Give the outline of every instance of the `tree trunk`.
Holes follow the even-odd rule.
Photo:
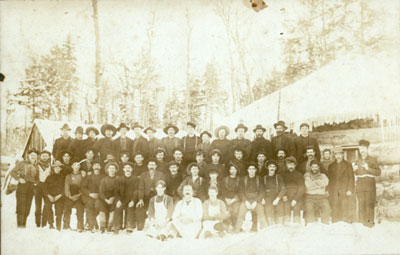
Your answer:
[[[93,12],[94,29],[95,35],[95,80],[96,102],[96,107],[95,107],[97,112],[96,116],[97,118],[96,122],[103,122],[104,120],[104,115],[103,113],[101,104],[103,103],[101,99],[100,98],[100,76],[101,64],[100,43],[99,27],[98,16],[98,0],[92,0]]]

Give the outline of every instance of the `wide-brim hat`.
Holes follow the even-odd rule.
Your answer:
[[[284,151],[286,156],[288,155],[288,151],[286,149],[282,148],[277,148],[275,151],[275,155],[277,155],[278,151],[282,151],[280,150]]]
[[[117,172],[119,170],[119,166],[117,162],[113,161],[109,162],[108,162],[105,167],[105,171],[107,171],[109,166],[114,165],[116,169]]]
[[[64,151],[59,152],[57,156],[58,159],[62,161],[62,157],[66,154],[69,154],[70,158],[71,156],[71,161],[73,157],[73,153],[71,151],[67,150],[62,150]]]
[[[40,155],[43,154],[49,154],[47,155],[51,156],[51,152],[45,149],[39,152],[41,153],[39,153]]]
[[[113,125],[109,124],[104,124],[103,126],[102,124],[101,131],[102,135],[105,136],[105,131],[108,130],[112,130],[113,134],[112,136],[116,136],[115,135],[117,131],[117,130]]]
[[[87,147],[84,149],[84,154],[85,154],[89,151],[93,151],[91,152],[95,153],[95,149],[91,146]]]
[[[175,161],[171,161],[167,164],[168,168],[172,165],[175,165],[179,167],[179,164]]]
[[[285,131],[287,128],[287,127],[284,121],[281,120],[279,121],[274,124],[274,127],[276,130],[277,126],[282,126],[284,129]]]
[[[190,163],[189,163],[186,168],[186,173],[189,175],[191,175],[190,169],[194,166],[197,166],[199,168],[198,164],[194,162]]]
[[[28,156],[30,154],[33,153],[39,154],[39,151],[37,149],[33,148],[31,149],[29,149],[27,153]]]
[[[266,151],[261,149],[261,150],[256,151],[255,155],[256,157],[261,154],[266,156],[267,158],[268,156],[268,155]]]
[[[148,128],[144,129],[144,133],[146,133],[150,130],[152,130],[155,134],[156,130],[155,129],[151,127],[146,127]]]
[[[134,163],[129,161],[122,164],[122,170],[126,165],[130,165],[133,169],[134,167]]]
[[[220,150],[218,149],[212,149],[209,153],[209,155],[210,157],[215,154],[217,153],[221,158],[221,156],[222,154]]]
[[[241,124],[237,124],[239,125],[234,129],[236,133],[238,129],[243,128],[245,131],[246,133],[248,129],[244,124],[240,123]]]
[[[245,158],[247,154],[246,153],[245,149],[241,146],[234,146],[232,150],[234,156],[234,152],[237,151],[241,151],[243,155],[243,158]]]
[[[156,151],[155,149],[155,154],[160,153],[158,152],[163,152],[165,156],[166,152],[166,150],[162,147],[157,147]]]
[[[267,169],[269,165],[274,164],[277,168],[278,170],[279,168],[279,166],[276,160],[269,160],[265,162],[265,166]]]
[[[248,163],[246,167],[247,170],[250,166],[254,166],[257,170],[258,167],[258,164],[253,161],[252,161]]]
[[[120,123],[119,128],[118,126],[117,130],[120,131],[120,129],[124,128],[128,130],[129,132],[130,128],[126,123]]]
[[[363,146],[368,147],[370,146],[370,142],[367,140],[363,139],[359,141],[359,146]]]
[[[226,136],[228,136],[230,132],[230,131],[229,127],[228,127],[224,125],[223,125],[221,126],[220,126],[216,128],[214,133],[217,138],[218,136],[218,134],[221,129],[224,129],[226,132]]]
[[[143,125],[142,127],[138,122],[135,122],[131,125],[132,129],[139,128],[143,129]]]
[[[179,132],[179,128],[176,126],[172,124],[170,124],[166,126],[163,130],[164,133],[167,134],[168,134],[168,130],[171,128],[173,128],[175,130],[175,134],[177,134]]]
[[[207,131],[203,131],[200,135],[200,138],[205,134],[209,136],[211,138],[212,138],[212,134],[211,133]]]
[[[343,153],[343,148],[341,147],[334,147],[333,149],[332,147],[332,152],[335,153]]]
[[[308,126],[306,127],[310,128],[310,125],[307,123],[301,123],[300,128],[300,129],[304,126]]]
[[[254,134],[256,131],[257,130],[261,129],[264,133],[266,131],[266,127],[265,129],[262,125],[259,124],[257,125],[256,126],[253,130]]]
[[[91,126],[87,128],[85,132],[86,136],[87,134],[88,136],[91,131],[95,132],[96,135],[99,135],[99,132],[97,128]]]
[[[71,130],[70,126],[66,123],[60,128],[60,130],[64,130],[65,129],[69,131]]]
[[[196,128],[197,125],[193,122],[189,122],[191,121],[187,122],[187,126],[192,126],[190,127]]]

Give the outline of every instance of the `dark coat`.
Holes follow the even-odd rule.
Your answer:
[[[155,153],[158,147],[164,148],[160,139],[154,138],[148,140],[148,156],[151,157],[155,157]]]
[[[237,175],[241,177],[246,175],[248,174],[247,169],[247,165],[248,165],[247,161],[243,160],[238,160],[235,158],[229,161],[231,162],[228,163],[233,163],[235,165],[239,168],[237,174]],[[229,164],[227,164],[226,175],[229,175],[229,168],[228,170]]]
[[[165,159],[168,160],[172,159],[172,156],[174,149],[179,147],[180,145],[180,139],[176,137],[171,138],[169,137],[165,137],[161,140],[163,147],[166,151]]]
[[[256,161],[256,157],[258,152],[263,151],[267,154],[267,159],[270,159],[275,158],[273,150],[271,141],[268,140],[263,137],[259,138],[255,138],[252,142],[251,147],[251,152],[249,160]]]
[[[68,150],[72,152],[73,156],[73,159],[77,161],[80,161],[85,158],[85,141],[83,140],[73,139],[69,145],[68,148]]]
[[[321,154],[317,140],[317,139],[314,138],[309,136],[305,137],[301,136],[297,136],[294,140],[296,155],[295,156],[297,160],[298,164],[300,164],[308,159],[304,156],[305,150],[304,152],[305,147],[309,146],[313,146],[315,149],[315,155],[316,159],[320,160],[321,158]]]
[[[358,166],[358,170],[355,171],[355,176],[358,177],[357,180],[356,191],[358,192],[371,191],[375,192],[376,191],[376,187],[375,176],[380,176],[381,174],[381,170],[379,167],[378,161],[375,157],[367,156],[367,157],[364,162],[368,164],[368,170],[366,170],[363,166],[362,168],[363,159],[359,159],[354,163]]]
[[[166,190],[166,194],[174,198],[175,197],[179,197],[178,190],[179,186],[182,182],[183,180],[182,175],[177,174],[176,176],[172,176],[170,173],[166,175],[166,182],[167,186]]]
[[[264,187],[262,178],[258,176],[251,178],[248,175],[241,178],[239,189],[239,196],[242,202],[248,201],[252,204],[255,200],[258,204],[260,202],[264,195]]]
[[[130,177],[123,176],[119,176],[118,178],[119,194],[119,199],[120,199],[122,203],[127,204],[131,202],[132,201],[136,203],[138,200],[138,194],[140,179],[132,174]]]
[[[234,148],[240,148],[244,150],[243,160],[247,160],[250,156],[252,144],[250,140],[244,138],[242,139],[241,139],[236,138],[231,141],[231,150],[230,155],[232,160],[233,159]]]
[[[93,139],[89,137],[83,140],[84,142],[83,141],[84,147],[84,151],[87,151],[85,150],[94,146],[94,145],[98,140],[97,138]]]
[[[229,199],[236,198],[238,201],[239,199],[239,193],[240,179],[238,176],[234,178],[229,177],[231,176],[227,176],[222,180],[221,185],[221,187],[220,191],[222,200],[227,198]]]
[[[282,177],[286,187],[287,191],[287,195],[290,201],[291,200],[302,201],[304,197],[305,191],[305,182],[303,174],[302,174],[296,170],[295,170],[291,172],[289,170],[285,170],[279,173]]]
[[[64,193],[64,178],[61,174],[57,174],[53,173],[47,177],[45,183],[44,181],[43,189],[43,193],[45,196],[50,195],[54,197],[60,194],[63,195]]]
[[[277,198],[278,196],[281,200],[286,194],[286,188],[285,183],[282,176],[278,174],[273,175],[275,176],[271,176],[267,175],[262,178],[263,179],[264,189],[264,198],[267,200],[273,200]]]
[[[133,140],[132,148],[132,152],[134,156],[135,153],[141,152],[145,159],[148,159],[149,150],[148,145],[148,141],[142,136],[140,136],[136,138]]]
[[[100,182],[99,191],[99,198],[102,200],[108,199],[112,197],[115,197],[115,201],[118,201],[119,199],[119,191],[118,180],[116,176],[113,177],[107,176],[103,178],[102,178]]]
[[[143,164],[140,166],[135,163],[134,164],[132,174],[138,177],[143,173],[148,171],[146,170],[148,170],[146,165],[144,164]]]
[[[183,149],[183,153],[185,162],[187,162],[187,163],[195,161],[195,152],[201,142],[201,139],[197,136],[190,137],[188,136],[184,136],[181,140],[181,146]]]
[[[340,164],[335,162],[330,165],[328,169],[328,177],[329,181],[328,190],[330,194],[338,193],[343,196],[345,196],[347,191],[354,193],[355,185],[355,180],[352,165],[348,162],[344,160]]]
[[[273,138],[271,140],[273,152],[274,154],[274,158],[276,158],[276,153],[278,149],[282,149],[286,150],[288,155],[286,155],[286,157],[293,156],[295,156],[296,152],[295,151],[295,147],[294,143],[290,137],[285,134],[278,136],[271,137]]]
[[[92,193],[99,193],[100,181],[105,176],[101,174],[97,175],[91,174],[93,175],[88,175],[84,178],[83,178],[80,189],[82,194],[83,194],[82,199],[85,204],[88,199],[89,199],[89,194]]]
[[[150,198],[154,195],[156,194],[155,187],[157,181],[162,180],[166,181],[165,175],[161,172],[156,170],[154,174],[154,178],[152,179],[151,179],[149,171],[147,171],[141,174],[140,177],[139,189],[138,194],[139,200],[146,198]]]
[[[115,158],[116,157],[114,149],[114,146],[112,138],[100,138],[93,146],[93,148],[95,152],[95,155],[101,156],[100,157],[103,162],[106,158],[107,154],[113,154]]]
[[[83,171],[87,172],[91,172],[93,171],[92,166],[93,166],[93,162],[94,161],[90,162],[87,160],[82,163],[81,164],[80,170]]]
[[[113,140],[113,146],[115,153],[114,153],[116,158],[120,159],[121,155],[121,152],[126,151],[130,152],[129,153],[129,157],[132,158],[133,141],[131,138],[127,137],[125,139],[125,147],[123,147],[122,142],[122,138],[120,137],[116,138],[118,139]]]
[[[181,198],[183,197],[183,187],[186,185],[191,185],[193,188],[193,196],[200,199],[202,201],[204,201],[205,200],[207,195],[206,194],[207,181],[201,177],[199,176],[193,183],[193,179],[192,176],[187,176],[182,182],[178,188],[178,193]]]
[[[60,152],[67,150],[69,146],[73,139],[70,137],[67,138],[69,139],[64,139],[63,137],[59,137],[61,138],[56,139],[53,146],[52,154],[54,158],[57,158]]]
[[[227,164],[225,163],[229,162],[231,154],[231,141],[227,139],[222,140],[218,139],[217,139],[213,141],[211,146],[211,150],[215,149],[219,149],[221,152],[221,157],[220,162],[223,164]]]

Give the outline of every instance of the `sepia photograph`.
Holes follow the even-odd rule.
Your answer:
[[[0,0],[0,83],[1,255],[133,254],[308,254],[400,254],[400,2],[396,0]]]

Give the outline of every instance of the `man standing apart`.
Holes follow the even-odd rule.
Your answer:
[[[356,184],[356,192],[358,200],[358,204],[359,220],[363,225],[370,227],[374,227],[374,213],[376,198],[376,186],[375,177],[381,175],[381,170],[379,167],[378,162],[376,158],[369,155],[369,148],[370,142],[366,140],[359,140],[359,150],[361,157],[353,164],[353,168],[357,179]]]

